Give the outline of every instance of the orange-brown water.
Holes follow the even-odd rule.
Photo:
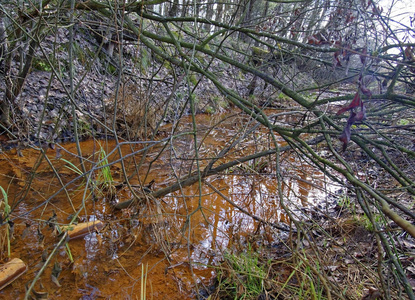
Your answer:
[[[81,169],[75,144],[64,144],[55,146],[60,150],[44,148],[45,157],[39,149],[23,149],[20,156],[15,150],[2,153],[0,163],[0,184],[7,191],[9,203],[13,209],[10,219],[14,222],[14,237],[11,242],[11,257],[19,257],[29,266],[26,273],[0,292],[0,299],[19,299],[25,296],[25,285],[29,285],[55,247],[60,237],[55,225],[68,225],[75,213],[79,214],[78,223],[99,219],[106,225],[101,231],[68,242],[69,248],[60,247],[33,289],[51,299],[140,299],[143,268],[147,268],[146,291],[148,299],[195,299],[196,291],[212,284],[216,265],[220,262],[223,251],[243,251],[246,245],[269,246],[277,242],[281,232],[264,227],[226,201],[225,197],[250,213],[272,223],[284,222],[288,219],[279,206],[274,164],[275,156],[236,166],[224,173],[214,175],[201,182],[201,190],[198,183],[170,194],[159,200],[150,199],[121,211],[114,209],[113,203],[129,200],[132,196],[131,191],[125,187],[116,191],[114,199],[107,192],[101,193],[102,185],[95,189],[85,183],[102,181],[99,152],[101,146],[108,155],[112,177],[116,183],[124,180],[123,167],[128,175],[138,171],[130,180],[132,185],[146,184],[154,178],[156,190],[175,182],[181,177],[197,169],[192,134],[184,134],[191,130],[190,118],[175,131],[175,138],[150,148],[143,160],[143,147],[152,143],[118,144],[114,141],[91,140],[80,143],[85,169],[89,171],[88,176],[74,180]],[[302,207],[324,199],[324,176],[310,167],[295,155],[282,155],[281,163],[284,180],[283,190],[286,200],[294,206]],[[200,168],[219,153],[229,140],[248,131],[250,127],[248,118],[199,115],[197,119],[198,129],[198,153]],[[258,129],[244,139],[216,164],[269,148],[266,131]],[[50,280],[54,265],[62,269],[57,282]],[[173,125],[161,128],[161,134],[170,135]],[[3,248],[2,257],[6,262],[6,253]],[[74,260],[69,259],[68,248]],[[221,194],[216,193],[211,186],[215,187]],[[5,224],[1,228],[3,237]]]

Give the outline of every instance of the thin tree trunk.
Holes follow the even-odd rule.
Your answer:
[[[208,1],[206,5],[206,19],[211,20],[213,19],[214,9],[213,10],[214,5],[214,1],[212,0],[208,0]],[[207,23],[204,25],[204,29],[208,32],[210,32],[211,28],[211,24]]]
[[[179,0],[174,0],[170,9],[168,13],[168,16],[174,17],[178,15],[179,7]]]
[[[4,21],[4,16],[2,12],[0,12],[0,66],[4,64],[3,74],[7,74],[8,73],[6,69],[7,69],[7,62],[6,64],[5,59],[7,56],[8,49],[7,38],[7,34]],[[10,112],[9,105],[7,100],[6,93],[5,94],[4,99],[1,101],[0,106],[0,111],[1,115],[0,122],[6,124],[7,126],[10,122],[9,117]]]
[[[215,21],[220,22],[222,22],[223,18],[223,9],[224,5],[223,2],[219,2],[221,3],[217,3],[217,7],[216,12],[214,15],[215,17]]]

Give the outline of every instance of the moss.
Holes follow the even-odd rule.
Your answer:
[[[117,68],[112,64],[108,64],[108,65],[107,69],[108,73],[112,74],[116,74],[117,72]]]
[[[210,51],[211,49],[212,48],[208,45],[210,44],[206,44],[204,47],[205,49]]]
[[[194,85],[196,85],[198,81],[197,77],[195,73],[191,73],[193,74],[190,74],[189,78],[189,82],[190,82]]]
[[[229,102],[222,96],[215,95],[212,97],[212,101],[215,107],[217,107],[225,109],[229,107]]]
[[[51,72],[52,70],[51,66],[50,65],[47,61],[42,59],[34,58],[32,63],[32,67],[40,71],[44,71]]]
[[[211,106],[207,106],[205,109],[205,112],[208,114],[214,114],[216,110],[215,109],[215,108]]]
[[[86,51],[85,52],[75,40],[73,44],[74,53],[75,57],[79,60],[80,63],[84,65],[87,64],[89,60]]]
[[[151,64],[151,56],[147,49],[143,48],[141,50],[140,57],[141,58],[137,59],[137,63],[139,63],[141,71],[144,73],[146,73],[148,69]]]
[[[401,118],[403,119],[399,119],[397,123],[397,125],[402,126],[408,125],[410,124],[414,124],[414,119],[410,118],[409,119],[405,118]]]
[[[257,47],[254,46],[251,48],[253,56],[260,57],[258,58],[263,58],[270,54],[271,53],[267,50]]]

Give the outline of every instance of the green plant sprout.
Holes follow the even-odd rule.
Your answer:
[[[10,206],[8,203],[8,197],[7,193],[1,185],[0,187],[3,197],[4,208],[3,209],[3,217],[5,217],[3,221],[5,223],[7,223],[6,233],[7,247],[7,255],[9,258],[11,254],[10,235],[10,226],[8,222],[9,221],[9,217],[11,210]],[[1,205],[1,201],[0,203]]]

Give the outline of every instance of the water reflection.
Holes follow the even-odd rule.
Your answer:
[[[43,251],[51,252],[57,240],[45,224],[55,210],[58,224],[68,224],[75,210],[81,209],[82,221],[102,220],[107,224],[103,231],[69,243],[75,261],[70,263],[64,251],[55,259],[64,265],[62,282],[67,290],[97,293],[104,297],[122,297],[139,293],[141,275],[141,265],[148,264],[150,272],[148,279],[152,286],[154,297],[174,299],[191,298],[195,281],[206,281],[212,278],[213,271],[207,267],[219,263],[225,250],[242,251],[244,247],[268,246],[278,241],[280,232],[267,228],[234,206],[230,202],[269,223],[285,222],[287,217],[281,208],[272,157],[243,164],[206,179],[200,191],[197,183],[168,195],[161,201],[149,201],[120,212],[114,210],[107,196],[97,194],[95,201],[88,185],[81,179],[71,184],[51,198],[49,198],[77,175],[68,166],[68,161],[77,166],[77,161],[75,144],[62,145],[66,151],[61,151],[62,158],[57,160],[55,151],[48,149],[47,154],[57,173],[44,160],[35,171],[35,175],[28,186],[27,181],[40,157],[39,152],[30,149],[24,150],[22,158],[12,154],[5,155],[0,162],[3,173],[0,177],[1,186],[9,186],[10,199],[16,206],[12,216],[16,226],[16,241],[13,245],[14,255],[23,259],[31,266],[36,265]],[[196,170],[195,145],[191,134],[183,134],[192,130],[189,120],[184,120],[173,138],[166,144],[161,143],[152,147],[144,158],[141,149],[149,144],[125,144],[120,149],[124,156],[137,151],[138,153],[124,160],[132,186],[155,180],[156,190],[165,187],[192,171]],[[197,116],[198,154],[201,169],[225,148],[229,147],[225,157],[218,159],[217,164],[269,148],[267,131],[255,126],[253,121],[241,116],[202,116]],[[283,193],[287,204],[295,208],[307,206],[316,201],[324,201],[327,181],[323,175],[295,156],[287,156],[281,158],[281,167],[284,172]],[[101,145],[109,154],[116,146],[114,141],[86,141],[81,144],[84,157],[90,162],[86,166],[90,169],[97,166],[98,157],[97,152]],[[108,162],[119,161],[110,166],[114,179],[119,182],[125,181],[117,150],[108,157]],[[132,193],[126,188],[117,191],[115,201],[124,201],[132,198]],[[41,282],[52,296],[59,294],[61,290],[52,283]],[[35,268],[22,277],[20,288],[24,293],[24,283],[34,278]],[[10,289],[4,289],[0,294],[3,298],[11,295]],[[100,175],[96,170],[90,178],[96,178]],[[30,232],[23,237],[23,231],[28,228]],[[40,241],[39,232],[45,237]],[[172,128],[167,126],[164,130],[168,131]],[[84,195],[91,196],[84,200]]]

